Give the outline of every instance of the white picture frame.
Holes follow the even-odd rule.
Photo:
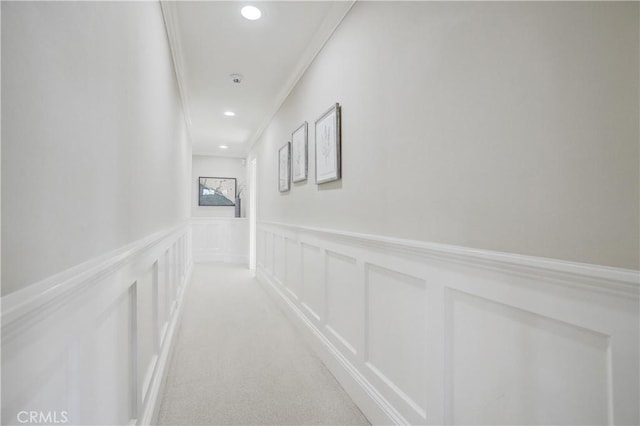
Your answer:
[[[308,124],[306,121],[292,133],[291,140],[291,157],[292,179],[293,183],[303,181],[308,178]]]
[[[315,123],[315,163],[316,183],[320,184],[341,179],[341,107],[337,102],[323,114]]]
[[[280,192],[285,192],[290,190],[290,178],[291,172],[290,168],[291,156],[291,145],[289,141],[284,145],[279,150],[278,160],[279,164],[278,168],[279,172],[278,186]]]

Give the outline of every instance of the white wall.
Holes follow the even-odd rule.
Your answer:
[[[191,147],[185,125],[160,5],[152,2],[2,2],[2,264],[2,424],[21,424],[30,411],[46,416],[42,423],[101,424],[150,424],[154,416],[179,315],[183,291],[189,280],[192,262],[190,216]]]
[[[172,227],[189,217],[191,147],[187,135],[159,3],[59,2],[2,2],[2,265],[2,295],[8,294],[90,259],[161,230]]]
[[[259,219],[264,220],[382,235],[634,269],[639,266],[639,163],[638,4],[613,2],[582,3],[500,2],[455,3],[443,2],[357,2],[304,75],[251,152],[259,162]],[[318,186],[314,182],[314,122],[334,101],[342,104],[342,181]],[[283,195],[277,191],[277,151],[290,137],[291,132],[304,121],[309,121],[310,178]]]
[[[219,177],[236,178],[237,188],[239,192],[241,184],[246,188],[247,184],[247,169],[243,163],[243,159],[219,157],[202,155],[193,155],[192,178],[190,183],[191,195],[191,211],[192,217],[234,217],[235,211],[235,207],[212,206],[198,206],[198,187],[199,177]],[[242,213],[242,217],[245,217],[246,204],[249,201],[247,195],[249,192],[245,189],[241,195],[242,200],[241,205]]]
[[[638,424],[639,341],[638,205],[639,201],[639,7],[637,3],[447,2],[357,2],[291,93],[250,154],[259,163],[257,277],[302,330],[325,363],[372,422],[380,424]],[[334,101],[342,104],[342,180],[320,186],[314,184],[314,122]],[[277,191],[277,151],[303,121],[309,121],[310,178],[283,194]]]

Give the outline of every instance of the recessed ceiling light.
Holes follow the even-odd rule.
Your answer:
[[[219,148],[224,149],[228,149],[228,146],[224,145],[220,145]]]
[[[242,16],[249,20],[256,20],[260,18],[261,16],[261,11],[257,7],[251,6],[246,6],[241,9],[241,12]]]
[[[225,111],[224,114],[225,116],[229,116],[230,117],[235,116],[235,113],[231,111]]]

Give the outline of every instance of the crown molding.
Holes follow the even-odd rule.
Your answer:
[[[176,1],[160,0],[160,4],[164,21],[165,28],[169,44],[173,64],[180,96],[183,113],[189,137],[192,141],[192,123],[189,105],[188,88],[186,81],[185,72],[184,57],[177,16]]]
[[[357,0],[340,0],[333,2],[332,7],[320,26],[316,32],[291,73],[274,100],[265,119],[260,125],[249,139],[244,151],[247,155],[253,148],[273,119],[300,79],[305,73],[309,67],[342,22]]]

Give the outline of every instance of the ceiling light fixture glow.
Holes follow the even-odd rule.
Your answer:
[[[249,20],[256,20],[260,18],[261,16],[261,10],[254,6],[246,6],[241,9],[241,13],[243,17]]]
[[[230,117],[235,116],[235,113],[231,111],[226,111],[225,110],[224,115]]]
[[[224,149],[228,149],[228,146],[224,145],[220,145],[219,148]]]

